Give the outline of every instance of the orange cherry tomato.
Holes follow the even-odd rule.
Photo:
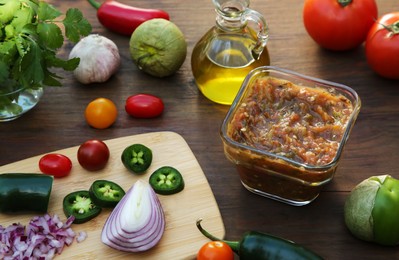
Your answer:
[[[197,260],[233,260],[234,258],[234,254],[232,250],[225,242],[219,241],[210,241],[202,246],[197,255]]]
[[[85,117],[88,124],[93,127],[99,129],[104,129],[110,127],[116,120],[118,112],[115,104],[110,100],[106,98],[97,98],[88,104],[85,110]]]

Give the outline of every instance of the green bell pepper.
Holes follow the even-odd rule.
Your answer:
[[[0,212],[7,212],[30,211],[43,213],[47,213],[53,181],[53,176],[31,173],[5,173],[0,175]]]
[[[222,241],[229,245],[235,253],[239,255],[240,259],[245,260],[257,260],[280,259],[312,260],[319,260],[324,258],[311,251],[291,241],[287,240],[267,234],[254,231],[246,232],[240,241],[228,241],[220,239],[212,235],[202,228],[200,222],[203,220],[199,219],[196,224],[201,233],[213,241]]]

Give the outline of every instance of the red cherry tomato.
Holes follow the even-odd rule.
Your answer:
[[[232,250],[225,242],[219,241],[211,241],[202,246],[197,255],[197,260],[233,260],[234,258],[234,254]]]
[[[374,24],[370,30],[367,38],[365,46],[367,62],[376,73],[384,77],[392,79],[399,79],[399,12],[393,12],[381,16]]]
[[[303,19],[305,27],[310,36],[321,46],[327,49],[338,51],[342,51],[352,49],[359,46],[365,41],[369,30],[378,16],[378,10],[375,0],[315,0],[305,0],[303,12]]]
[[[87,141],[80,145],[77,153],[77,157],[79,162],[81,166],[87,170],[92,171],[97,171],[103,169],[106,165],[108,161],[110,153],[107,146],[104,142],[100,140],[93,139]]]
[[[148,94],[136,94],[138,95],[133,95],[127,98],[126,102],[125,107],[126,112],[131,116],[139,118],[151,118],[159,116],[163,112],[164,108],[164,104],[162,100],[158,97]]]
[[[61,154],[53,153],[51,154],[47,154],[42,157],[39,161],[39,167],[41,172],[45,174],[55,176],[53,177],[58,178],[66,176],[71,172],[72,167],[72,163],[70,159],[66,156]]]

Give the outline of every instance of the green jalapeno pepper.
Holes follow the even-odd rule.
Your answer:
[[[255,260],[278,259],[315,260],[323,259],[323,258],[311,251],[291,241],[263,233],[252,231],[245,233],[240,241],[228,241],[220,239],[212,235],[202,228],[200,223],[203,219],[199,219],[196,224],[201,233],[213,241],[222,241],[228,244],[232,248],[234,252],[238,254],[242,260]]]
[[[79,224],[84,223],[92,219],[100,214],[102,208],[94,204],[90,197],[89,191],[83,190],[79,191],[73,192],[64,197],[63,204],[63,209],[66,216],[68,217],[72,215],[76,218],[72,223]]]
[[[158,169],[150,176],[149,181],[150,184],[156,193],[163,195],[169,195],[177,193],[184,189],[184,181],[182,176],[180,172],[176,169],[169,166],[165,166]]]
[[[47,212],[53,181],[53,176],[41,174],[27,173],[7,173],[3,174],[0,174],[0,212],[33,211],[43,213]]]
[[[124,189],[117,184],[111,181],[103,180],[97,180],[92,183],[92,184],[89,190],[90,196],[94,204],[100,207],[104,207],[109,208],[115,207],[125,194],[125,193]]]
[[[122,154],[121,159],[125,167],[129,170],[134,173],[141,174],[145,172],[148,169],[152,162],[152,153],[151,149],[150,149],[144,145],[140,144],[134,144],[124,149]]]

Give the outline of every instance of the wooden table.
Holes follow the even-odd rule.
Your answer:
[[[77,145],[90,138],[109,139],[143,133],[168,130],[176,132],[183,136],[193,151],[206,175],[220,208],[226,230],[226,238],[231,240],[238,239],[246,230],[256,230],[269,233],[295,241],[312,249],[327,259],[399,259],[398,247],[383,247],[358,240],[349,233],[343,221],[343,205],[351,189],[362,180],[373,175],[390,174],[398,178],[397,165],[399,158],[399,82],[381,78],[371,71],[366,63],[363,46],[352,51],[339,53],[326,51],[317,46],[305,31],[302,20],[302,1],[283,0],[277,1],[252,1],[251,7],[264,15],[269,23],[270,31],[269,49],[272,65],[281,67],[316,77],[345,84],[355,89],[362,99],[362,109],[346,147],[334,179],[311,205],[300,207],[290,206],[255,195],[244,189],[234,167],[224,156],[218,129],[229,107],[210,102],[199,92],[193,80],[190,64],[192,49],[201,36],[214,24],[215,15],[211,0],[184,0],[120,1],[128,4],[146,8],[156,7],[168,11],[171,19],[185,34],[188,44],[188,56],[181,69],[173,76],[162,79],[155,78],[140,72],[132,62],[128,49],[129,38],[115,34],[103,28],[98,22],[95,11],[85,0],[54,1],[50,1],[64,12],[70,7],[79,8],[90,21],[93,27],[93,33],[99,33],[113,40],[119,47],[122,60],[122,65],[118,73],[106,83],[87,86],[80,85],[70,73],[62,72],[64,86],[60,88],[47,88],[42,99],[36,108],[15,121],[0,124],[1,141],[0,148],[0,166],[33,156]],[[124,101],[128,96],[140,92],[154,94],[162,98],[166,106],[164,114],[159,118],[144,120],[130,118],[124,111]],[[98,130],[89,127],[84,120],[83,111],[88,102],[98,97],[108,97],[116,103],[120,112],[116,122],[110,129]],[[377,0],[380,15],[398,9],[397,0]],[[73,45],[66,42],[58,55],[67,56]]]

